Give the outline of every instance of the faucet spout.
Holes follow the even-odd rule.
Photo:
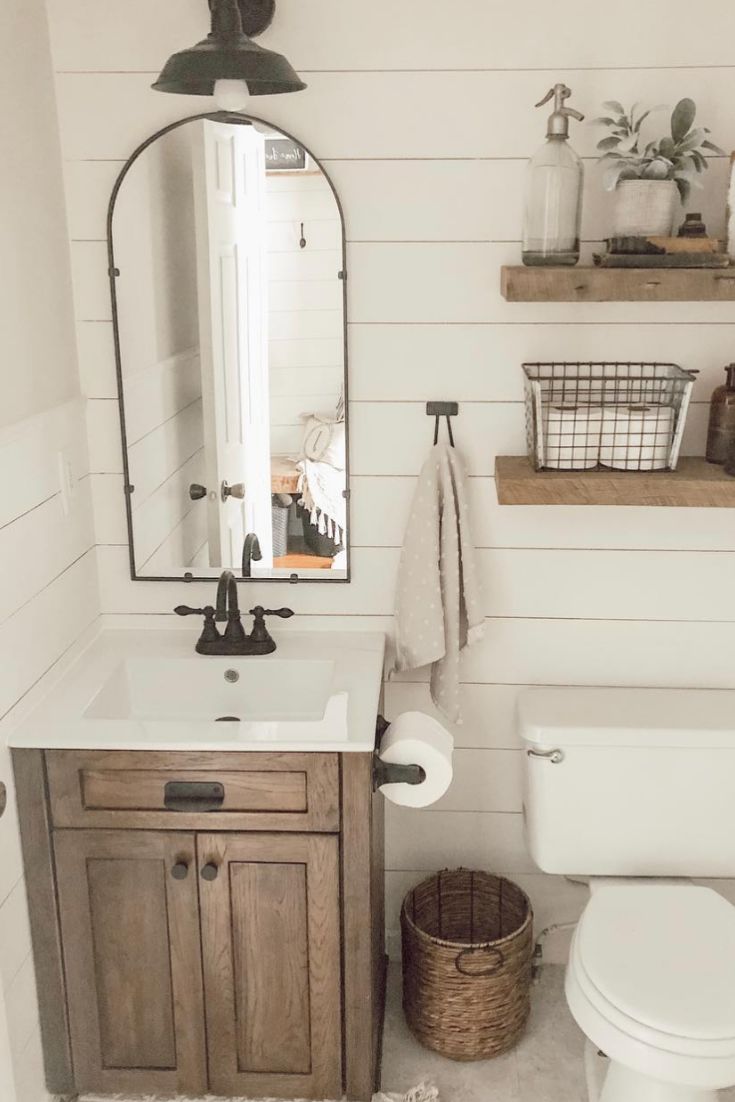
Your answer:
[[[221,574],[218,584],[216,602],[216,613],[215,618],[216,622],[226,622],[229,618],[228,613],[239,613],[237,586],[234,574],[230,570],[226,570]]]
[[[252,532],[246,535],[244,540],[242,558],[242,578],[250,578],[252,575],[252,561],[259,562],[262,558],[262,553],[258,537],[256,533]]]

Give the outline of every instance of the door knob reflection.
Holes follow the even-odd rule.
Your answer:
[[[236,483],[231,486],[224,480],[221,487],[221,497],[223,502],[227,500],[230,497],[242,500],[245,498],[246,492],[244,483]]]

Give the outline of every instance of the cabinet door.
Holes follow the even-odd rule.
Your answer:
[[[245,834],[197,836],[200,877],[201,920],[211,1092],[215,1094],[293,1098],[337,1098],[342,1096],[341,985],[339,910],[338,840],[336,836]]]
[[[206,1090],[206,1056],[194,836],[169,832],[74,831],[59,831],[55,836],[59,902],[75,1080],[78,1091],[205,1094]]]

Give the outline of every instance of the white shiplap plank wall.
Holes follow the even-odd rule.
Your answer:
[[[0,431],[0,481],[4,487],[0,520],[0,700],[0,779],[8,788],[8,808],[0,823],[0,996],[7,1006],[8,1043],[15,1073],[18,1101],[41,1099],[43,1078],[33,964],[9,750],[5,749],[5,736],[12,721],[12,709],[100,614],[83,399],[77,399]],[[66,513],[62,502],[59,457],[63,454],[71,464],[75,485]]]
[[[511,719],[517,690],[527,683],[735,686],[729,655],[735,642],[735,607],[727,592],[735,555],[735,524],[729,510],[503,509],[497,506],[492,475],[494,454],[523,449],[523,421],[518,366],[525,358],[673,359],[700,370],[685,451],[702,453],[709,393],[735,350],[735,312],[730,304],[507,305],[499,296],[499,265],[517,258],[524,163],[543,138],[544,113],[531,107],[558,78],[571,84],[575,105],[592,117],[607,97],[669,103],[690,94],[722,147],[735,148],[732,54],[735,14],[730,0],[710,0],[695,36],[681,0],[622,0],[604,31],[584,0],[569,0],[560,29],[555,9],[542,0],[518,6],[459,0],[449,8],[441,1],[279,0],[277,19],[263,41],[284,50],[310,85],[305,93],[257,103],[261,115],[301,136],[326,163],[343,197],[347,217],[354,491],[354,584],[288,590],[302,625],[385,626],[392,606],[392,584],[412,483],[430,438],[421,403],[430,398],[457,398],[462,404],[456,432],[469,466],[488,617],[488,638],[464,663],[466,724],[458,730],[457,781],[443,805],[423,813],[391,812],[389,819],[389,926],[395,927],[400,894],[424,869],[474,860],[516,874],[532,893],[544,920],[562,920],[578,912],[583,892],[535,873],[523,849],[519,810],[519,753]],[[106,0],[49,0],[75,267],[82,372],[90,399],[91,459],[103,608],[124,622],[130,613],[167,613],[176,598],[174,587],[128,582],[108,304],[105,296],[104,209],[114,175],[135,144],[155,127],[201,108],[201,101],[153,94],[148,86],[165,57],[206,29],[202,0],[129,0],[124,9]],[[588,247],[604,235],[609,206],[591,160],[595,133],[575,126],[573,143],[588,162],[583,236]],[[692,199],[716,233],[722,230],[727,162],[714,159],[704,193]],[[388,713],[427,703],[426,685],[416,679],[389,683]]]

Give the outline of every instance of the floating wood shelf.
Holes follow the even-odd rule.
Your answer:
[[[682,457],[676,471],[645,472],[630,472],[607,470],[579,471],[536,471],[525,456],[504,456],[496,458],[495,475],[498,500],[501,505],[659,506],[670,507],[735,507],[735,478],[726,475],[722,467],[710,464],[701,457]]]
[[[593,267],[528,267],[522,266],[506,266],[501,269],[501,288],[504,298],[511,302],[626,302],[705,301],[726,302],[735,301],[735,266],[728,269],[665,269],[657,268],[613,269]]]

